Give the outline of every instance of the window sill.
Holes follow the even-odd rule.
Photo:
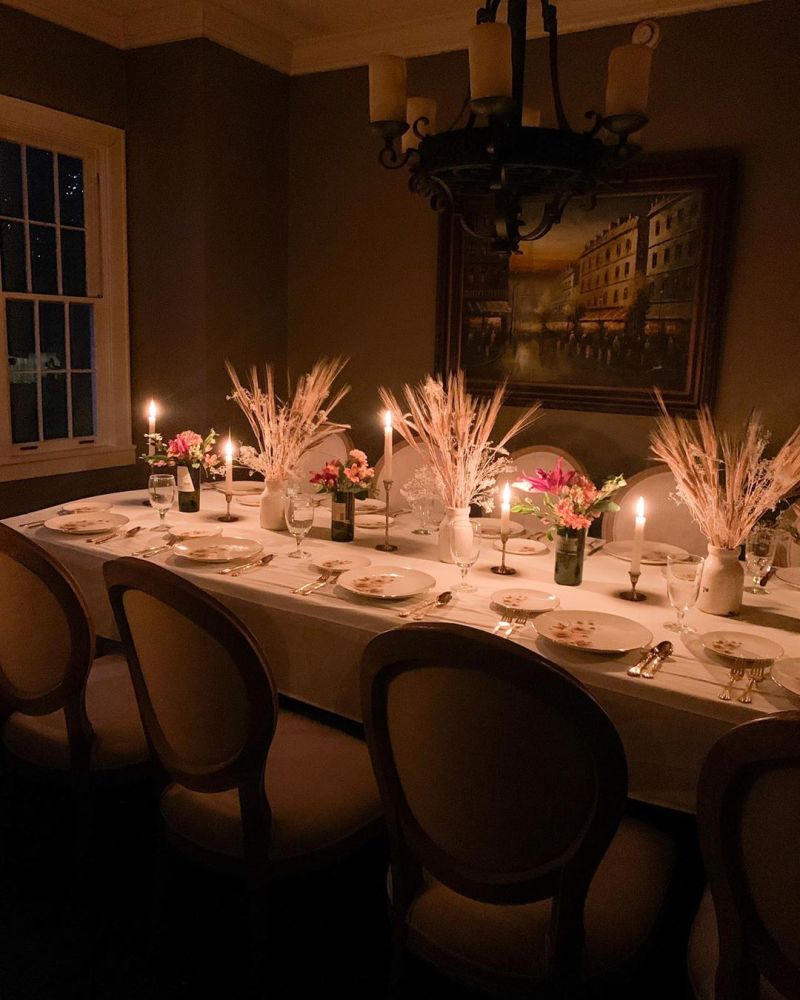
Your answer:
[[[48,455],[36,454],[7,458],[0,463],[0,482],[6,482],[87,471],[136,464],[136,450],[133,445],[117,446],[106,446],[98,445],[88,449],[64,451]]]

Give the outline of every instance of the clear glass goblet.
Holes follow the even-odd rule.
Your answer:
[[[475,586],[467,582],[467,573],[477,560],[480,551],[481,541],[481,525],[475,520],[471,520],[467,523],[459,522],[451,524],[449,528],[450,538],[450,550],[453,560],[461,571],[461,581],[451,589],[454,591],[463,592],[473,592],[477,590]]]
[[[417,498],[410,503],[411,510],[418,522],[418,527],[411,532],[418,535],[429,535],[433,533],[432,525],[433,521],[433,502],[434,498],[430,496],[423,496]]]
[[[774,529],[767,527],[756,527],[750,534],[746,541],[746,567],[753,580],[753,584],[745,588],[746,592],[754,594],[764,594],[768,591],[760,582],[764,576],[768,574],[774,561],[777,542],[777,535]]]
[[[288,530],[296,542],[296,550],[288,555],[292,558],[304,558],[309,555],[301,549],[302,541],[309,531],[313,524],[315,511],[314,499],[310,494],[292,493],[287,498],[285,506],[285,519]]]
[[[685,614],[696,602],[699,594],[704,564],[703,557],[691,555],[689,556],[668,556],[666,569],[667,591],[670,604],[676,611],[676,621],[663,624],[665,629],[679,633],[690,632],[694,630],[684,624]]]
[[[165,524],[166,513],[173,505],[176,493],[176,479],[170,474],[154,474],[148,478],[148,491],[150,505],[159,513],[160,523],[151,530],[163,532],[169,530],[169,526]]]

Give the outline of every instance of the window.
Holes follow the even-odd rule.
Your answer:
[[[657,252],[654,252],[651,257],[651,265],[654,269],[657,266],[658,256]]]
[[[667,229],[671,229],[672,223],[672,217],[671,215],[667,215],[666,222],[666,227]]]
[[[655,226],[655,234],[656,236],[660,235],[661,227],[660,221],[656,221]]]
[[[10,98],[0,97],[0,340],[5,340],[0,355],[0,481],[125,464],[135,459],[130,436],[130,404],[125,223],[124,137],[120,130]]]
[[[630,253],[632,248],[632,243],[630,239],[627,239],[625,245],[625,249],[626,253]]]
[[[630,262],[626,262],[624,266],[624,274],[627,278],[630,272]]]
[[[618,303],[619,299],[619,291],[615,290],[613,298],[614,304]]]
[[[665,264],[669,263],[671,258],[671,250],[668,246],[664,251],[663,258]]]
[[[628,287],[625,287],[623,291],[623,298],[625,301],[628,297],[629,291]]]

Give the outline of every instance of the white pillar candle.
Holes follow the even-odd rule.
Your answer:
[[[369,61],[369,97],[371,122],[388,121],[397,121],[402,122],[406,120],[406,66],[403,57],[381,53],[371,57]]]
[[[522,125],[528,127],[540,127],[541,123],[541,109],[527,105],[524,105],[522,113]]]
[[[436,129],[437,103],[434,99],[422,97],[408,97],[406,109],[406,120],[409,126],[408,130],[402,135],[402,151],[418,148],[420,140],[414,131],[413,125],[421,118],[427,119],[428,125],[421,121],[418,127],[419,132],[425,135],[435,134]]]
[[[156,405],[154,399],[151,399],[148,409],[148,434],[152,436],[156,433]],[[148,456],[153,455],[155,450],[155,446],[151,438],[148,443]]]
[[[640,572],[640,566],[643,547],[644,535],[646,520],[644,513],[644,498],[640,496],[637,503],[630,567],[630,573],[635,574]]]
[[[511,505],[510,498],[510,486],[507,481],[503,489],[501,507],[501,526],[500,528],[501,534],[508,534],[510,531],[510,509]]]
[[[605,108],[605,116],[635,114],[645,115],[648,102],[649,82],[652,59],[652,49],[646,45],[626,44],[613,49],[609,56]]]
[[[386,410],[384,420],[384,462],[382,474],[384,482],[388,482],[392,481],[393,469],[393,436],[392,417],[391,412]]]
[[[494,97],[512,97],[511,31],[507,23],[499,22],[488,22],[470,28],[469,43],[470,95],[472,100]]]
[[[233,451],[233,444],[229,433],[225,448],[225,493],[229,496],[232,492],[232,487],[233,477],[232,473]]]

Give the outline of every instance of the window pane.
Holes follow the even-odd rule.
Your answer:
[[[4,291],[27,291],[27,284],[25,260],[24,228],[23,223],[4,221],[0,225],[0,267],[2,267],[2,286]]]
[[[70,303],[69,308],[71,369],[93,369],[93,307],[88,304]]]
[[[21,150],[18,144],[0,140],[0,214],[21,218],[23,214],[22,203]]]
[[[32,147],[27,147],[28,210],[30,219],[45,222],[55,222],[54,198],[53,153]]]
[[[83,231],[75,230],[61,230],[62,273],[63,295],[86,295],[85,233]]]
[[[59,154],[58,159],[60,211],[60,220],[63,225],[84,226],[84,218],[83,160],[77,158]]]
[[[42,370],[53,369],[64,369],[66,365],[65,326],[64,305],[59,302],[39,302],[39,335],[41,366]]]
[[[18,300],[6,300],[6,309],[7,339],[8,346],[9,366],[21,370],[24,364],[32,370],[36,368],[33,302]]]
[[[30,244],[32,291],[47,294],[58,294],[56,255],[55,229],[50,227],[30,225]]]
[[[36,374],[32,372],[20,371],[11,368],[9,375],[11,412],[12,438],[12,443],[28,443],[39,439],[38,430]]]
[[[71,375],[72,385],[72,409],[73,437],[86,437],[94,434],[94,422],[93,375],[89,373],[80,373]]]
[[[48,374],[42,376],[43,436],[45,440],[64,438],[68,437],[66,374]]]

